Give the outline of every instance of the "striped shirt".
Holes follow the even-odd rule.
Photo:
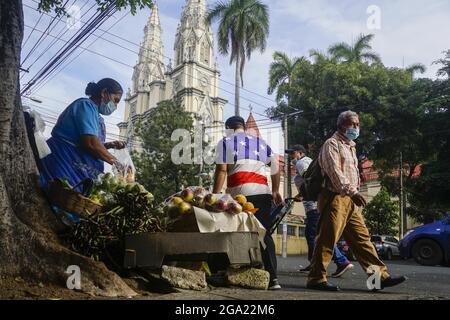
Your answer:
[[[240,194],[248,196],[263,194],[272,194],[271,190],[268,185],[267,172],[267,165],[274,159],[274,155],[270,146],[261,138],[242,132],[236,132],[232,135],[224,138],[218,143],[216,150],[216,164],[227,164],[227,188],[226,192],[234,196]]]
[[[360,179],[358,165],[358,160],[356,154],[355,142],[348,139],[337,131],[333,136],[324,143],[322,150],[319,156],[319,163],[322,169],[330,179],[326,179],[326,188],[333,192],[343,195],[354,195],[359,191],[360,183]]]

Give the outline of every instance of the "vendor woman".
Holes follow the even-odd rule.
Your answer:
[[[102,115],[106,116],[110,115],[116,110],[123,93],[121,85],[113,79],[105,78],[96,83],[92,82],[87,85],[85,92],[89,98],[80,98],[71,103],[62,113],[52,131],[51,137],[47,142],[52,153],[42,159],[41,183],[46,190],[51,181],[56,178],[67,179],[72,186],[87,178],[96,179],[104,170],[104,162],[120,167],[121,165],[107,149],[123,149],[127,144],[121,141],[105,142],[106,133],[104,120]]]

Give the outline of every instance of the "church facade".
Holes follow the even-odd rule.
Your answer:
[[[162,40],[162,30],[157,6],[155,3],[144,31],[144,39],[140,49],[137,63],[134,68],[131,87],[126,94],[124,121],[118,124],[121,136],[132,146],[136,147],[135,127],[138,122],[142,122],[149,118],[153,109],[162,101],[171,99],[178,100],[184,109],[194,114],[196,122],[202,120],[206,133],[210,138],[210,142],[215,143],[222,137],[223,124],[223,109],[227,101],[219,96],[218,85],[220,74],[214,53],[214,38],[211,26],[204,21],[207,13],[206,0],[187,0],[183,9],[180,22],[178,26],[175,38],[173,57],[168,64],[164,63],[165,55]]]

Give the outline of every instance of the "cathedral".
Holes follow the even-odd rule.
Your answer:
[[[205,126],[206,132],[210,137],[212,143],[216,143],[222,136],[223,125],[223,109],[227,101],[219,96],[218,85],[220,75],[214,53],[214,38],[211,26],[205,22],[207,10],[206,5],[206,0],[186,0],[176,34],[175,38],[173,59],[166,65],[164,61],[165,55],[161,37],[163,32],[160,23],[158,8],[155,2],[148,21],[144,29],[144,39],[141,45],[137,63],[134,68],[132,79],[132,88],[128,90],[125,100],[125,110],[124,121],[118,124],[121,136],[125,137],[130,146],[136,146],[134,128],[139,121],[144,121],[150,116],[152,109],[156,107],[158,103],[164,100],[177,99],[185,110],[191,112],[195,115],[196,121],[201,120]]]

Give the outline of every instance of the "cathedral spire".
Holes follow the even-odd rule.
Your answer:
[[[141,89],[145,89],[145,86],[155,80],[164,80],[164,58],[163,54],[164,50],[162,40],[162,31],[158,9],[156,2],[154,2],[150,16],[144,29],[144,39],[139,51],[138,64],[134,67],[133,78],[133,90],[134,92]]]
[[[162,33],[158,8],[156,1],[153,5],[151,14],[146,25],[144,29],[144,33],[143,54],[140,58],[140,61],[147,60],[150,58],[163,62],[163,46],[161,37]]]
[[[148,24],[154,25],[156,26],[160,26],[160,21],[158,7],[156,2],[154,2],[152,9],[151,15],[150,15]]]
[[[213,43],[214,39],[211,26],[206,21],[207,9],[206,0],[187,0],[182,13],[180,24],[178,27],[174,45],[175,55],[175,65],[177,66],[185,62],[195,61],[212,68],[214,64],[213,60]]]

